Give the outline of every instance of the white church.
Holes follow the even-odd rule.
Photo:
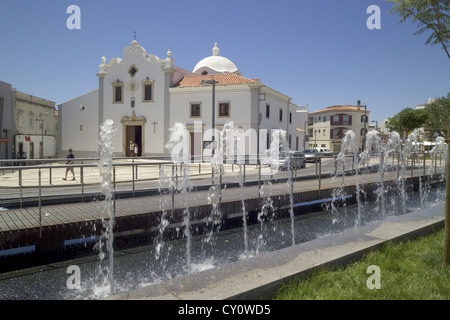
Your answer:
[[[64,103],[58,105],[59,128],[58,147],[59,157],[65,157],[68,148],[73,149],[77,158],[98,156],[98,138],[100,125],[107,119],[114,120],[117,129],[113,146],[114,156],[129,156],[129,141],[138,144],[138,156],[158,156],[170,154],[165,146],[169,139],[170,129],[177,122],[184,123],[191,136],[191,155],[200,157],[210,152],[213,128],[216,136],[227,122],[232,121],[235,128],[241,129],[245,132],[269,132],[266,134],[248,135],[249,150],[268,148],[270,144],[270,130],[281,129],[286,130],[286,137],[292,150],[302,150],[305,140],[304,124],[307,120],[307,110],[292,103],[292,98],[265,85],[259,80],[244,77],[234,63],[220,54],[217,42],[213,47],[211,56],[206,57],[196,64],[192,72],[176,66],[169,49],[165,60],[149,53],[134,39],[123,51],[123,58],[113,58],[108,62],[104,56],[97,72],[98,88]],[[249,154],[260,153],[261,150],[249,151]]]

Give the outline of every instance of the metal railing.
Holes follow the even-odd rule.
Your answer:
[[[83,158],[75,159],[75,164],[67,165],[65,159],[0,160],[0,207],[6,207],[12,203],[19,203],[21,208],[26,200],[36,202],[41,207],[43,198],[51,199],[75,197],[80,201],[97,198],[101,195],[100,188],[101,178],[97,158]],[[131,196],[153,194],[166,186],[161,185],[161,177],[170,177],[171,188],[178,190],[182,176],[182,168],[180,164],[173,163],[168,157],[146,157],[130,158],[119,157],[113,158],[112,167],[112,181],[115,193],[127,193]],[[225,163],[221,169],[219,182],[214,182],[217,173],[209,162],[193,162],[187,164],[190,179],[194,188],[207,188],[216,183],[229,187],[238,186],[239,170],[236,163]],[[282,182],[287,180],[289,176],[286,171],[271,171],[268,165],[264,165],[259,159],[242,164],[243,181],[245,185],[260,184],[265,180]],[[414,153],[405,160],[405,166],[410,172],[411,178],[414,174],[423,175],[441,173],[445,164],[445,159],[443,153],[438,153],[433,157],[429,157],[428,153]],[[337,174],[338,170],[336,156],[331,157],[319,157],[320,161],[315,162],[313,169],[308,164],[309,170],[294,168],[292,176],[294,180],[305,179],[316,179],[318,191],[322,189],[322,179]],[[351,171],[355,170],[358,160],[352,155],[347,155],[346,160],[346,170]],[[399,156],[391,155],[387,163],[391,168],[401,166],[401,160]],[[71,174],[69,171],[67,182],[62,179],[65,175],[68,167],[74,168],[76,175],[76,181],[70,181]],[[376,170],[378,159],[373,155],[372,160],[373,166]],[[326,161],[327,167],[322,166]],[[397,170],[398,177],[401,171]]]
[[[255,164],[249,163],[220,165],[218,169],[210,164],[201,162],[184,164],[178,164],[162,158],[146,158],[113,158],[111,180],[114,200],[120,190],[119,185],[127,186],[121,191],[128,191],[134,197],[139,185],[141,190],[163,192],[171,194],[173,212],[175,204],[174,196],[177,192],[186,187],[184,183],[180,184],[178,180],[183,179],[184,168],[189,170],[189,180],[198,180],[197,188],[201,187],[208,188],[212,185],[220,186],[219,208],[221,204],[222,186],[232,187],[232,183],[239,186],[250,184],[258,185],[259,191],[263,182],[269,180],[273,182],[291,181],[286,193],[293,192],[293,181],[299,180],[298,169],[273,172],[268,165],[263,165],[259,160]],[[18,200],[21,208],[25,198],[36,198],[38,207],[40,238],[42,230],[42,204],[43,197],[55,199],[59,197],[65,199],[74,194],[78,194],[80,201],[84,201],[88,194],[99,199],[101,194],[99,185],[102,181],[98,164],[98,159],[93,158],[77,159],[78,164],[63,164],[67,159],[45,160],[48,164],[43,164],[44,160],[29,160],[14,161],[13,165],[8,166],[12,161],[1,161],[0,190],[0,210],[14,198]],[[330,159],[332,171],[326,174],[322,173],[322,165],[324,158],[320,158],[315,164],[315,170],[311,171],[309,177],[302,177],[316,180],[318,184],[317,188],[320,193],[323,178],[338,175],[336,156]],[[419,177],[422,169],[425,177],[427,164],[427,154],[422,154],[422,161],[419,153],[415,153],[405,160],[409,163],[412,178],[417,167]],[[442,166],[443,155],[439,154],[429,160],[428,173],[438,174],[438,161],[440,174],[446,171]],[[79,180],[71,184],[61,178],[66,174],[67,167],[79,170]],[[387,168],[397,167],[397,177],[401,174],[398,168],[401,159],[395,155],[388,161]],[[357,164],[354,156],[348,156],[346,165],[354,171]],[[11,195],[6,194],[7,189],[13,191]],[[164,179],[168,180],[168,184],[161,183]],[[374,167],[376,170],[377,162],[375,157]],[[342,169],[341,175],[347,175]],[[35,165],[29,165],[29,163],[40,163]],[[37,188],[37,196],[29,190],[36,192]],[[239,166],[235,172],[235,165]],[[258,191],[258,198],[262,197]],[[43,191],[47,191],[44,196]]]

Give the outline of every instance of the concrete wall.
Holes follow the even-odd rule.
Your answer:
[[[286,138],[288,142],[290,137],[290,146],[291,150],[303,150],[303,143],[304,135],[296,130],[298,128],[303,130],[304,118],[306,121],[307,114],[296,113],[298,106],[290,102],[291,98],[272,89],[264,86],[261,91],[259,106],[261,121],[260,128],[268,130],[270,136],[270,131],[276,129],[281,129],[286,131]],[[270,108],[269,117],[267,117],[266,109],[268,105]],[[298,149],[296,142],[298,136]],[[280,112],[282,113],[280,121]],[[270,137],[269,139],[269,145],[270,143]]]
[[[72,148],[77,157],[96,157],[98,152],[98,146],[97,142],[98,138],[98,89],[97,89],[62,104],[58,106],[58,112],[61,137],[58,150],[58,158],[65,158],[68,149]]]

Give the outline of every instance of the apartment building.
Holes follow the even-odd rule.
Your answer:
[[[363,148],[365,133],[368,129],[370,111],[358,100],[357,105],[342,105],[332,106],[316,111],[308,113],[308,126],[309,148],[320,147],[326,148],[335,153],[340,153],[342,139],[348,130],[352,130],[355,134],[357,148],[362,150]]]

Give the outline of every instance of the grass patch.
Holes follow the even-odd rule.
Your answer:
[[[274,300],[374,300],[450,300],[450,266],[445,266],[442,261],[443,255],[444,230],[442,229],[427,236],[404,242],[387,242],[380,249],[366,254],[362,259],[343,268],[331,270],[322,269],[314,271],[311,275],[302,280],[294,280],[282,286],[274,296]],[[369,289],[366,282],[374,273],[367,273],[367,268],[372,265],[380,267],[380,289]]]

